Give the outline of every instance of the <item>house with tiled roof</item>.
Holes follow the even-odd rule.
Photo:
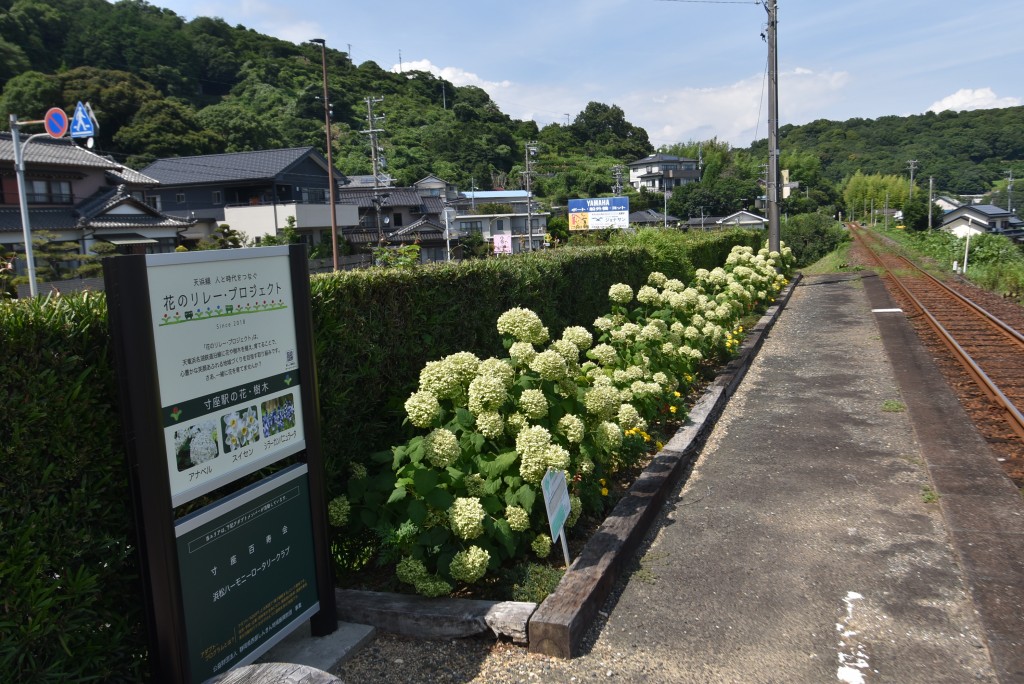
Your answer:
[[[976,205],[963,205],[954,209],[943,216],[941,228],[962,237],[968,234],[988,233],[1005,236],[1018,242],[1024,243],[1024,221],[1017,217],[1016,213],[991,204],[978,204]]]
[[[357,225],[345,228],[342,234],[346,240],[358,250],[369,250],[381,245],[395,247],[411,244],[420,245],[420,258],[422,262],[441,261],[446,260],[448,249],[454,249],[457,243],[452,232],[447,240],[445,236],[444,213],[445,205],[442,194],[429,193],[429,187],[383,187],[371,188],[344,186],[339,191],[339,201],[356,206],[358,213]]]
[[[180,235],[195,223],[191,219],[169,216],[144,203],[144,196],[159,184],[155,179],[77,145],[69,138],[33,138],[22,135],[21,142],[24,164],[25,191],[29,228],[34,236],[46,231],[54,241],[77,243],[79,254],[88,254],[97,241],[113,243],[121,253],[153,253],[172,252],[180,243]],[[0,133],[0,250],[23,255],[14,261],[19,274],[25,273],[23,221],[14,160],[14,141],[10,132]]]
[[[313,147],[292,148],[157,159],[141,172],[157,180],[160,185],[147,194],[147,201],[157,209],[173,216],[196,218],[198,230],[188,237],[199,239],[224,223],[253,240],[267,234],[275,235],[287,225],[289,217],[294,218],[296,231],[312,246],[331,242],[330,179],[326,158]],[[357,224],[358,216],[355,207],[336,198],[335,223],[339,229]],[[345,183],[345,176],[335,171],[334,176],[336,189]]]
[[[665,192],[671,192],[677,187],[700,180],[700,173],[697,160],[664,154],[657,153],[628,164],[630,185],[638,190],[645,188],[650,191]]]

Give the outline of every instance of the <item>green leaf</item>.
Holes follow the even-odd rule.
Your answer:
[[[507,521],[504,518],[494,521],[494,536],[504,549],[507,556],[514,556],[516,548],[516,538]]]
[[[435,508],[443,511],[448,509],[454,501],[454,497],[448,492],[440,488],[435,488],[423,497],[429,505]]]
[[[421,440],[413,447],[411,441],[409,455],[412,463],[420,463],[423,459],[425,455],[425,448]]]
[[[529,513],[531,513],[533,505],[536,499],[536,492],[530,485],[525,484],[516,491],[516,497],[520,505]]]
[[[427,530],[420,534],[417,540],[418,545],[428,547],[437,546],[445,543],[451,537],[450,532],[446,527],[438,525]]]
[[[422,500],[416,499],[410,502],[407,510],[410,520],[418,526],[422,525],[422,524],[426,518],[428,511],[427,507]]]
[[[461,407],[456,409],[456,422],[460,425],[465,428],[471,427],[474,423],[475,419],[472,413],[466,409]]]
[[[395,489],[392,493],[387,502],[387,504],[394,503],[401,500],[405,498],[407,494],[407,491],[404,486],[399,487],[397,484]]]
[[[486,494],[495,495],[502,489],[504,483],[501,479],[489,479],[485,481],[483,489]]]
[[[484,509],[489,515],[494,516],[503,510],[504,507],[501,501],[497,496],[489,495],[481,498],[481,503]]]
[[[440,476],[436,471],[425,468],[421,468],[416,470],[413,476],[413,483],[418,494],[424,497],[437,486]]]
[[[498,455],[494,460],[489,461],[482,457],[476,460],[483,473],[489,478],[498,478],[517,460],[518,456],[515,451],[510,451]]]

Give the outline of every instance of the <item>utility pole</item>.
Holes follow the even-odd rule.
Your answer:
[[[768,15],[767,30],[769,77],[769,93],[768,98],[769,112],[768,131],[769,163],[767,189],[769,244],[769,251],[781,251],[779,196],[780,173],[779,164],[778,117],[778,68],[777,45],[777,0],[766,0],[765,7]]]
[[[383,129],[376,128],[377,123],[384,119],[384,115],[375,115],[373,111],[374,105],[383,102],[383,97],[378,98],[366,97],[368,129],[361,132],[370,135],[371,155],[374,183],[372,202],[375,208],[375,219],[379,245],[383,245],[384,241],[380,213],[382,199],[379,194],[380,184],[380,168],[381,164],[380,153],[377,136]]]
[[[339,267],[338,255],[337,222],[334,172],[332,150],[331,121],[331,106],[329,102],[326,59],[326,46],[325,39],[313,39],[309,42],[321,45],[322,63],[323,97],[326,141],[326,152],[328,164],[328,171],[330,214],[333,266],[333,270],[337,271]]]
[[[888,218],[889,196],[889,192],[887,189],[885,197],[884,220],[884,227],[886,231],[888,228]]]
[[[375,190],[379,187],[379,179],[380,161],[379,154],[380,150],[378,143],[377,134],[383,132],[383,129],[376,128],[377,123],[385,119],[384,115],[375,115],[373,111],[374,105],[383,102],[383,97],[378,98],[366,97],[368,129],[361,132],[370,136],[372,167],[373,165],[374,185]]]
[[[615,179],[615,183],[613,186],[613,191],[617,197],[622,194],[623,190],[622,180],[623,168],[621,165],[616,165],[612,167],[613,178]]]
[[[1007,199],[1007,211],[1012,214],[1013,213],[1012,200],[1013,184],[1014,182],[1013,171],[1011,168],[1008,172]]]
[[[917,160],[909,160],[908,165],[910,172],[910,178],[909,197],[911,200],[913,196],[914,184],[914,180],[915,172],[918,162]]]
[[[934,178],[930,176],[929,179],[929,187],[928,210],[928,228],[930,231],[933,227],[933,211],[932,207],[933,203],[934,183]]]
[[[527,194],[527,224],[529,244],[529,251],[533,251],[532,199],[531,184],[531,178],[532,174],[531,165],[531,160],[533,156],[537,154],[538,143],[535,141],[525,143],[525,186]]]

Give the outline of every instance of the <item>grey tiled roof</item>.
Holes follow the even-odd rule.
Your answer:
[[[29,209],[29,221],[33,232],[45,230],[59,231],[76,229],[77,225],[77,219],[72,208],[65,208]],[[16,233],[20,236],[22,232],[22,222],[19,208],[5,208],[0,210],[0,233]]]
[[[389,195],[381,201],[381,207],[400,207],[419,206],[425,204],[424,199],[415,190],[408,188],[381,188],[379,195]],[[374,208],[373,198],[375,193],[372,188],[368,189],[358,188],[359,189],[341,188],[336,196],[339,203],[346,204],[354,204],[361,208]]]
[[[150,186],[155,187],[159,185],[159,181],[127,167],[121,167],[118,169],[105,171],[109,181],[115,185],[124,184],[137,187],[140,186]]]
[[[124,168],[121,164],[73,144],[70,138],[55,139],[47,138],[38,138],[26,144],[27,136],[22,135],[22,150],[26,164],[40,164],[50,166],[62,166],[117,170]],[[12,134],[4,131],[0,136],[0,163],[14,163],[14,148]]]
[[[694,162],[698,160],[688,158],[656,153],[639,160],[629,163],[628,166],[634,166],[651,163],[672,162],[677,162],[681,161]]]
[[[155,179],[166,186],[272,179],[308,155],[321,156],[311,147],[299,147],[282,149],[159,159],[143,169],[142,173]]]

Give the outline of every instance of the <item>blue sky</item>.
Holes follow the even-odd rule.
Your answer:
[[[384,69],[428,70],[456,84],[483,87],[506,114],[544,124],[572,120],[591,100],[622,107],[629,121],[646,129],[654,146],[716,137],[741,147],[767,135],[766,73],[767,47],[761,37],[767,15],[763,5],[752,0],[693,2],[665,0],[520,0],[516,2],[391,0],[385,3],[314,0],[287,3],[264,0],[152,0],[184,17],[212,16],[293,42],[323,37],[331,48],[348,51],[356,63],[372,60]],[[821,118],[835,120],[1024,105],[1024,39],[1024,2],[1020,0],[778,0],[779,24],[780,124],[800,124]]]

